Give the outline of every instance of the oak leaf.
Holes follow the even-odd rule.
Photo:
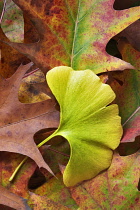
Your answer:
[[[32,64],[31,63],[23,66],[21,65],[14,75],[7,80],[1,77],[0,92],[1,92],[0,111],[1,118],[0,125],[0,151],[6,151],[18,153],[25,155],[33,159],[37,163],[39,167],[44,167],[52,173],[51,169],[48,166],[43,159],[42,156],[37,148],[36,144],[34,142],[33,137],[36,132],[42,129],[49,128],[56,128],[58,125],[59,115],[55,108],[55,104],[52,99],[41,102],[30,104],[24,104],[18,101],[18,91],[20,84],[22,78],[25,72],[29,69]]]
[[[2,204],[8,206],[17,210],[30,210],[30,207],[27,205],[26,200],[19,196],[13,193],[12,193],[0,185],[0,204]]]
[[[27,44],[17,43],[9,43],[9,45],[17,49],[28,57],[41,69],[45,71],[49,70],[54,67],[62,65],[66,66],[70,66],[75,70],[79,70],[90,69],[97,73],[114,70],[122,70],[128,68],[133,68],[130,64],[123,61],[108,54],[105,49],[109,40],[128,26],[135,21],[140,18],[140,7],[131,8],[126,10],[118,11],[113,9],[114,0],[100,0],[96,2],[92,0],[88,2],[84,0],[80,1],[76,0],[72,1],[71,0],[65,1],[66,0],[58,1],[48,1],[44,2],[43,0],[39,1],[37,0],[31,1],[13,0],[28,16],[36,28],[40,36],[39,42]]]

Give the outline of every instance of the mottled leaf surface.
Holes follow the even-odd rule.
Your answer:
[[[51,95],[48,87],[46,81],[45,76],[41,70],[36,70],[38,71],[28,73],[26,74],[25,75],[20,84],[20,87],[18,93],[18,98],[20,102],[25,103],[34,103],[44,101],[50,99],[50,96],[48,95]]]
[[[40,196],[33,193],[31,193],[30,200],[30,202],[33,202],[33,209],[36,210],[42,209],[57,210],[69,210],[71,209],[61,204],[50,199],[45,196]]]
[[[100,210],[109,209],[115,210],[118,209],[139,209],[140,203],[140,193],[137,188],[138,187],[140,167],[139,163],[140,159],[140,153],[138,152],[134,154],[129,156],[123,157],[120,156],[116,153],[114,154],[112,163],[109,169],[101,174],[90,180],[82,183],[82,184],[76,187],[70,188],[70,189],[72,196],[76,202],[79,206],[79,209],[88,209],[86,210],[95,209],[102,209]]]
[[[68,186],[72,186],[83,180],[89,179],[97,175],[101,171],[109,167],[111,163],[112,155],[112,150],[116,148],[119,144],[122,133],[122,130],[120,122],[120,118],[118,115],[118,109],[117,105],[106,106],[111,103],[115,97],[115,95],[110,86],[104,84],[100,81],[99,77],[95,75],[92,71],[88,70],[75,72],[71,67],[59,66],[61,67],[56,67],[47,73],[47,81],[49,86],[57,100],[60,105],[61,115],[60,124],[58,129],[49,138],[60,135],[67,139],[70,145],[71,150],[71,154],[70,159],[68,163],[64,172],[64,183]],[[45,139],[44,142],[49,140]]]
[[[9,44],[28,56],[28,57],[42,69],[46,71],[56,66],[64,65],[69,66],[76,70],[83,70],[88,68],[92,70],[96,73],[113,70],[122,70],[126,68],[132,68],[131,65],[117,58],[111,56],[106,53],[106,45],[110,39],[135,21],[140,18],[140,7],[131,8],[126,10],[118,11],[113,9],[114,0],[100,0],[95,2],[94,0],[87,1],[83,0],[52,1],[24,0],[26,1],[18,0],[13,0],[29,17],[35,26],[40,36],[40,38],[38,42],[31,44],[23,44],[9,43]]]
[[[23,13],[21,9],[16,5],[15,4],[12,0],[7,0],[6,2],[6,6],[4,14],[1,25],[1,27],[6,36],[10,41],[17,42],[23,42],[24,38],[24,24]]]
[[[19,165],[24,158],[24,156],[20,154],[7,152],[0,152],[0,179],[1,185],[9,190],[13,193],[25,199],[28,199],[29,195],[28,186],[28,182],[30,178],[34,172],[37,166],[35,162],[30,159],[29,158],[16,175],[12,183],[11,181],[10,183],[9,179],[18,165]]]
[[[27,60],[29,60],[26,56],[26,59],[25,56],[10,46],[9,46],[3,42],[0,42],[1,56],[0,71],[0,75],[4,77],[4,78],[8,78],[12,76],[15,72],[19,66],[19,65],[25,61],[26,61],[26,63],[29,63],[29,61],[27,62]],[[2,41],[8,42],[8,39],[3,32],[0,26],[0,39],[4,40]]]

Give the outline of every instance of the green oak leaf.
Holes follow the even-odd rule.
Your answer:
[[[101,82],[99,77],[90,70],[78,71],[74,71],[71,67],[61,66],[60,67],[56,67],[49,71],[46,76],[48,84],[59,104],[61,113],[60,116],[60,123],[58,128],[49,138],[44,140],[44,142],[55,136],[62,136],[67,139],[70,145],[71,152],[69,161],[64,171],[63,178],[64,182],[66,186],[73,186],[81,181],[89,179],[95,176],[100,172],[110,166],[112,158],[113,150],[119,145],[122,134],[122,129],[120,119],[118,115],[118,106],[115,104],[108,106],[115,98],[115,94],[109,85],[105,84]]]

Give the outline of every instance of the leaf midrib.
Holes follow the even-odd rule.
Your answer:
[[[80,6],[81,2],[82,1],[78,0],[78,8],[77,15],[75,23],[75,27],[74,32],[73,41],[71,55],[71,67],[73,67],[73,59],[75,55],[74,54],[75,43],[76,37],[76,33],[78,25],[79,19]]]

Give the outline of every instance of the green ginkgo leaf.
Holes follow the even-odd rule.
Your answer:
[[[113,150],[119,145],[120,139],[122,135],[122,129],[120,119],[118,115],[118,109],[117,105],[113,105],[107,106],[115,99],[115,95],[110,86],[101,82],[99,77],[89,70],[79,71],[74,71],[72,68],[64,66],[54,68],[48,72],[46,77],[49,86],[57,100],[60,106],[60,124],[57,130],[53,133],[51,137],[60,135],[67,139],[70,145],[71,152],[69,161],[66,167],[63,175],[63,179],[66,186],[73,186],[81,181],[89,179],[95,176],[100,172],[105,169],[109,167],[111,163]],[[51,138],[49,138],[43,141],[47,141]]]

